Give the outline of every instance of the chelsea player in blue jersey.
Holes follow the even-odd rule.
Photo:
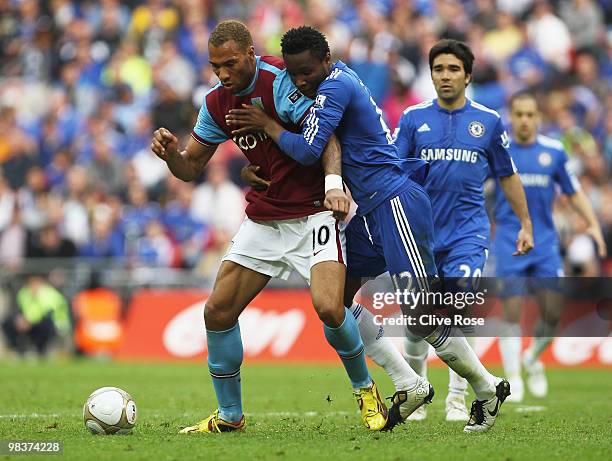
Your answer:
[[[521,376],[521,329],[519,325],[523,297],[529,288],[533,289],[541,314],[539,322],[535,325],[533,341],[523,355],[522,360],[527,376],[527,384],[530,391],[535,397],[545,397],[548,386],[542,363],[538,358],[552,340],[559,317],[563,301],[556,278],[563,276],[563,265],[559,249],[559,242],[554,225],[552,213],[557,187],[568,196],[570,203],[588,224],[587,231],[596,243],[600,257],[605,257],[607,250],[598,221],[576,178],[567,168],[568,159],[561,142],[538,134],[538,126],[540,119],[536,98],[533,94],[526,92],[514,95],[510,102],[510,120],[512,127],[512,139],[510,151],[521,177],[533,222],[535,241],[535,249],[523,258],[511,258],[507,256],[512,252],[514,236],[520,226],[509,205],[497,188],[496,193],[495,219],[496,227],[493,249],[497,262],[495,274],[505,282],[500,294],[503,299],[506,322],[506,331],[499,340],[505,371],[512,387],[511,401],[521,402],[524,395],[524,386]]]
[[[508,151],[509,138],[497,113],[467,98],[465,92],[471,78],[474,56],[467,45],[459,41],[446,39],[439,42],[430,49],[429,60],[432,79],[438,98],[405,109],[394,135],[400,157],[425,159],[432,165],[424,187],[431,198],[435,232],[435,262],[441,277],[446,280],[445,289],[458,289],[457,284],[451,287],[451,280],[477,280],[481,275],[487,256],[489,240],[489,222],[484,203],[483,185],[490,171],[499,178],[501,186],[520,222],[515,254],[520,255],[527,253],[533,246],[532,227],[522,187]],[[468,383],[451,371],[449,393],[446,402],[447,421],[466,421],[469,417],[465,404]],[[412,367],[424,376],[426,372],[427,343],[410,337],[406,343],[407,357]],[[426,414],[422,407],[411,419],[423,419]]]
[[[367,89],[353,71],[340,61],[332,63],[327,42],[321,33],[308,26],[290,30],[282,37],[281,46],[288,73],[300,92],[316,101],[302,128],[302,134],[289,133],[255,106],[232,110],[227,118],[227,123],[242,127],[235,130],[235,134],[263,130],[274,139],[286,154],[303,164],[311,164],[319,159],[331,135],[335,132],[342,149],[342,174],[358,206],[357,215],[347,226],[347,286],[345,300],[349,305],[363,278],[375,277],[388,270],[398,289],[406,287],[409,280],[413,280],[422,292],[428,292],[430,283],[437,275],[433,252],[433,224],[430,200],[421,185],[427,174],[427,163],[420,159],[401,160],[380,112]],[[464,337],[452,335],[450,327],[444,326],[416,329],[409,326],[413,332],[431,344],[440,358],[458,373],[468,379],[478,397],[472,407],[472,418],[464,428],[465,432],[485,432],[493,426],[500,406],[509,394],[509,382],[492,376],[482,365]],[[402,403],[412,403],[409,413],[433,397],[433,391],[426,380],[416,378],[413,389],[395,393],[389,420],[396,423],[405,417],[401,410]],[[343,187],[340,179],[326,176],[326,200]]]

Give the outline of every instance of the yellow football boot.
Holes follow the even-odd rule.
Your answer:
[[[179,432],[183,434],[190,433],[215,433],[239,431],[245,430],[246,425],[246,421],[244,416],[236,423],[227,422],[221,419],[218,415],[219,411],[215,410],[212,415],[193,426],[186,427]]]
[[[380,431],[385,427],[388,417],[388,411],[386,406],[380,395],[374,382],[370,388],[363,388],[356,392],[354,394],[359,406],[364,424],[368,429],[375,431]]]

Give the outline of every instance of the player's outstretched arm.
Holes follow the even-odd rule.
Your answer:
[[[342,156],[341,147],[339,142],[335,135],[331,135],[322,156],[322,163],[325,175],[325,196],[324,205],[328,210],[332,211],[335,218],[342,221],[347,217],[350,207],[350,200],[344,191],[342,177]]]
[[[517,251],[512,255],[523,255],[529,252],[534,247],[533,230],[524,190],[519,175],[516,173],[505,176],[499,178],[501,187],[507,200],[511,206],[513,211],[519,219],[521,226],[517,239]]]
[[[289,156],[301,164],[308,165],[315,163],[319,159],[322,152],[318,156],[313,154],[310,149],[285,149],[281,143],[281,137],[284,135],[291,135],[300,138],[303,136],[288,132],[279,124],[262,110],[255,106],[243,104],[243,109],[231,109],[226,117],[226,123],[230,126],[235,127],[232,131],[232,135],[237,136],[249,133],[260,132],[264,132],[270,136],[279,147]]]
[[[213,155],[217,147],[216,145],[207,145],[200,143],[190,136],[185,150],[179,151],[178,141],[177,137],[165,128],[161,127],[154,132],[151,144],[151,150],[160,158],[166,162],[170,170],[174,176],[184,181],[191,181],[197,178],[203,171],[206,165]]]
[[[598,256],[604,259],[607,255],[607,249],[604,237],[603,236],[602,231],[596,216],[584,192],[580,188],[573,194],[569,195],[569,199],[572,206],[585,220],[588,225],[586,232],[593,238],[597,246],[598,252]]]

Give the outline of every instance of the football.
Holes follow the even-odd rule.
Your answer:
[[[130,394],[123,390],[115,387],[104,387],[94,391],[88,398],[83,408],[84,425],[94,434],[100,435],[123,434],[127,434],[131,432],[135,424],[137,417],[137,410],[136,405]]]

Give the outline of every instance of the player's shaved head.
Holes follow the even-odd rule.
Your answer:
[[[294,55],[309,50],[315,58],[323,61],[330,52],[330,48],[325,36],[319,31],[309,26],[301,26],[301,27],[290,29],[281,37],[281,49],[283,55]]]
[[[253,46],[253,39],[246,25],[239,21],[231,19],[220,22],[212,31],[209,37],[209,45],[216,47],[218,47],[231,40],[235,41],[241,50],[246,50],[251,46]]]
[[[516,101],[523,100],[533,100],[536,104],[537,107],[537,98],[535,94],[529,91],[521,91],[516,93],[510,98],[509,105],[511,109]]]
[[[443,39],[435,44],[431,49],[429,53],[429,61],[430,71],[433,67],[433,64],[436,57],[442,54],[451,54],[457,57],[463,64],[464,70],[466,74],[472,74],[473,63],[475,58],[469,46],[463,42],[451,39]]]

